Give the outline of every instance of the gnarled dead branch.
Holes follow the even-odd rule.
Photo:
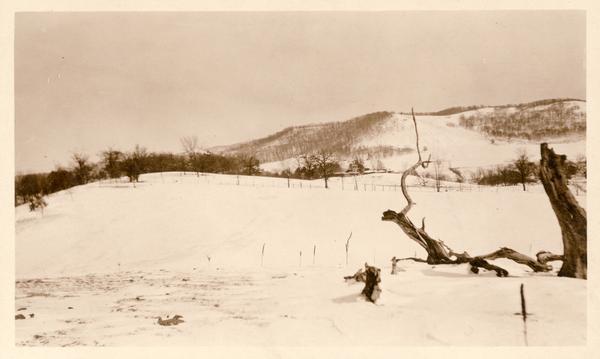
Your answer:
[[[406,179],[410,174],[414,174],[419,166],[426,168],[431,160],[423,161],[420,153],[418,131],[414,111],[411,110],[416,136],[416,143],[418,158],[417,162],[403,172],[401,179],[401,189],[407,204],[399,213],[389,209],[383,212],[382,220],[396,223],[408,237],[420,245],[427,253],[427,260],[422,260],[415,258],[404,258],[403,260],[423,261],[432,264],[452,264],[469,263],[473,272],[478,273],[478,268],[496,271],[497,275],[503,277],[508,275],[508,271],[487,262],[486,259],[490,260],[505,258],[529,267],[535,272],[547,272],[553,268],[546,262],[553,260],[559,260],[563,257],[546,251],[538,253],[537,260],[506,247],[485,255],[472,257],[466,252],[459,253],[454,251],[442,241],[431,237],[425,230],[425,221],[423,217],[421,228],[417,228],[407,216],[414,203],[407,190]]]

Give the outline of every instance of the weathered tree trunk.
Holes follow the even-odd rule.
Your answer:
[[[563,264],[558,274],[560,276],[587,279],[587,217],[585,209],[579,206],[575,198],[568,188],[564,168],[566,156],[554,154],[553,149],[549,148],[547,143],[542,143],[541,147],[540,178],[560,226],[562,236],[564,251],[564,255]]]

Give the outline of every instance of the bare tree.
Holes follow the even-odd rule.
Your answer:
[[[251,155],[242,155],[238,157],[240,164],[242,174],[251,176],[260,174],[260,162],[255,156]]]
[[[180,141],[184,151],[188,157],[188,164],[191,169],[196,172],[196,173],[199,178],[199,172],[202,171],[202,164],[199,160],[199,149],[197,136],[187,136],[181,138]]]
[[[317,170],[316,157],[313,155],[304,154],[297,158],[298,166],[296,170],[297,174],[298,174],[304,178],[309,179],[313,179],[317,174]]]
[[[331,176],[340,168],[339,163],[335,159],[334,155],[330,151],[322,150],[314,155],[314,159],[316,166],[316,170],[320,177],[324,179],[325,183],[325,188],[328,188],[328,181]]]
[[[515,160],[514,165],[516,169],[519,174],[520,180],[524,191],[526,191],[526,182],[528,182],[530,176],[533,172],[534,168],[533,164],[530,160],[525,150],[521,150],[519,153],[518,158]]]
[[[193,153],[191,154],[198,152],[199,147],[198,146],[198,141],[197,136],[187,136],[180,138],[180,141],[185,153],[188,154]]]
[[[89,161],[89,157],[82,153],[75,153],[71,156],[74,163],[73,173],[74,173],[77,184],[86,184],[90,178],[90,174],[92,170],[92,167]]]
[[[418,167],[427,168],[431,160],[422,160],[419,145],[419,138],[416,119],[413,111],[412,116],[415,128],[418,159],[416,163],[403,172],[401,179],[401,187],[403,195],[408,203],[399,213],[389,209],[383,213],[382,220],[396,223],[408,237],[420,245],[428,254],[426,260],[415,258],[404,258],[422,262],[426,262],[430,264],[451,264],[470,263],[472,272],[478,273],[479,269],[494,270],[500,277],[509,275],[507,270],[491,264],[486,261],[501,258],[505,258],[529,267],[535,272],[547,272],[553,268],[546,262],[562,259],[562,256],[545,251],[538,252],[535,259],[520,253],[512,249],[505,247],[488,254],[473,257],[466,252],[460,253],[454,251],[442,241],[431,237],[425,230],[425,218],[423,218],[421,228],[417,228],[406,215],[415,204],[407,191],[406,180],[407,176],[413,173]]]
[[[109,178],[114,179],[121,177],[121,162],[123,158],[123,153],[117,150],[110,148],[109,149],[101,153],[102,159],[103,168]]]
[[[124,172],[129,178],[130,182],[132,182],[135,188],[135,182],[139,182],[139,176],[145,172],[147,163],[148,154],[145,148],[136,145],[134,151],[126,154],[122,162],[122,168]]]

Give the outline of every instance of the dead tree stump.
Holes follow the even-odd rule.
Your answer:
[[[362,291],[362,294],[370,301],[374,303],[376,302],[380,295],[381,291],[379,284],[381,282],[380,273],[380,269],[373,266],[369,266],[366,262],[365,264],[365,269],[366,277],[365,286]]]
[[[381,291],[379,284],[381,281],[380,273],[380,269],[373,266],[369,266],[366,262],[364,268],[360,268],[354,275],[344,277],[345,280],[351,280],[353,279],[358,282],[364,282],[365,285],[361,293],[363,295],[370,301],[374,303],[376,302],[380,295]]]
[[[391,260],[392,264],[392,268],[391,273],[392,275],[396,275],[398,271],[397,264],[401,259],[399,259],[394,256]]]
[[[587,217],[585,209],[579,206],[578,202],[568,188],[564,168],[566,156],[554,154],[553,149],[549,148],[547,143],[541,143],[541,152],[540,170],[539,175],[554,212],[560,225],[564,249],[563,264],[557,276],[587,279]]]

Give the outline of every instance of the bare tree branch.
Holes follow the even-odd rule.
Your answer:
[[[189,155],[194,155],[198,150],[198,140],[197,136],[188,136],[180,138],[180,141],[185,153]]]
[[[396,223],[408,237],[425,249],[428,255],[426,262],[430,264],[452,264],[469,263],[473,272],[478,274],[479,268],[496,271],[497,276],[504,277],[508,275],[508,271],[500,267],[491,264],[486,261],[501,258],[505,258],[530,267],[535,272],[547,272],[553,268],[546,262],[553,260],[561,260],[562,256],[545,251],[538,253],[537,260],[506,247],[485,255],[473,257],[466,252],[459,253],[454,251],[441,240],[432,238],[425,230],[425,218],[423,218],[421,228],[416,227],[407,216],[414,203],[407,190],[406,179],[409,174],[416,173],[416,169],[421,165],[424,169],[431,160],[423,161],[420,152],[418,130],[413,110],[411,109],[412,116],[415,127],[417,152],[419,157],[416,163],[404,171],[401,178],[401,190],[408,204],[398,213],[392,210],[388,210],[383,213],[382,220]],[[418,258],[410,257],[402,260],[426,261]]]

